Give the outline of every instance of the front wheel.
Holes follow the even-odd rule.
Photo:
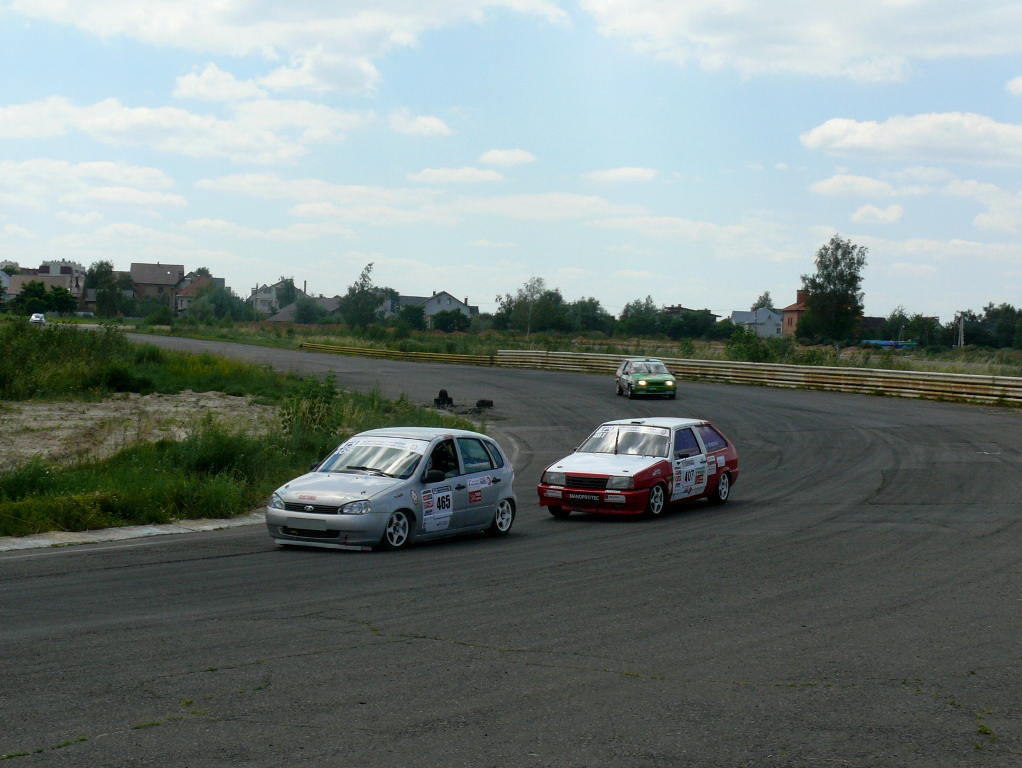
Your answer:
[[[498,504],[491,524],[487,530],[487,533],[493,536],[502,536],[509,533],[513,524],[515,516],[515,508],[513,502],[509,499],[502,499]]]
[[[383,536],[380,543],[381,548],[387,550],[397,550],[403,548],[412,540],[412,519],[408,513],[402,510],[398,510],[391,515],[387,522]]]
[[[551,506],[547,509],[553,517],[560,519],[565,519],[569,517],[572,511],[559,506]]]
[[[655,518],[660,516],[664,511],[666,504],[666,496],[664,486],[660,484],[656,484],[650,490],[647,506],[645,512],[645,516],[649,518]]]
[[[628,399],[635,399],[635,395],[634,388],[630,385],[626,388],[626,392]]]
[[[676,393],[672,393],[668,395],[667,394],[667,398],[670,400],[672,400],[676,399]]]
[[[722,473],[719,478],[715,491],[708,496],[708,502],[712,505],[718,505],[723,504],[728,500],[730,492],[730,476],[726,473]]]

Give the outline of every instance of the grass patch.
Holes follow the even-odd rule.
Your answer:
[[[239,427],[226,425],[209,415],[200,420],[185,439],[135,443],[106,459],[81,459],[65,465],[39,458],[0,473],[0,536],[19,536],[56,530],[77,531],[136,524],[161,524],[188,518],[230,518],[260,506],[275,487],[304,471],[353,433],[379,427],[407,425],[477,428],[460,417],[424,409],[402,398],[391,402],[376,391],[361,393],[339,391],[332,375],[323,380],[279,374],[267,367],[227,360],[207,354],[195,355],[165,351],[151,345],[132,346],[116,329],[92,332],[60,327],[38,329],[21,322],[0,325],[0,343],[6,340],[16,348],[16,355],[4,355],[0,364],[0,397],[15,399],[59,396],[93,398],[120,391],[218,391],[239,395],[256,395],[280,406],[278,423],[268,434],[252,435]],[[24,356],[25,365],[12,365],[19,353]]]

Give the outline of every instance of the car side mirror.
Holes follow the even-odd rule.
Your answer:
[[[426,470],[423,482],[426,484],[431,484],[444,481],[446,478],[446,474],[439,470]]]
[[[316,471],[319,467],[322,462],[320,461],[313,461],[309,466],[309,471]]]

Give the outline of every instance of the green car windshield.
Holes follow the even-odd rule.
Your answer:
[[[627,425],[602,425],[576,451],[582,453],[597,453],[663,457],[669,457],[669,438],[670,432],[667,428]]]
[[[631,374],[649,374],[670,375],[669,371],[663,363],[659,361],[652,361],[633,364]]]

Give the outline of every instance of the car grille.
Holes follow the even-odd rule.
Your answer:
[[[319,505],[287,502],[285,506],[286,511],[317,513],[322,514],[338,514],[339,510],[339,506]]]
[[[341,531],[321,531],[305,529],[299,529],[281,526],[280,531],[282,535],[298,538],[329,539],[335,539],[340,537]]]
[[[605,489],[607,485],[608,477],[590,477],[574,476],[568,475],[566,478],[566,487],[588,489]]]

